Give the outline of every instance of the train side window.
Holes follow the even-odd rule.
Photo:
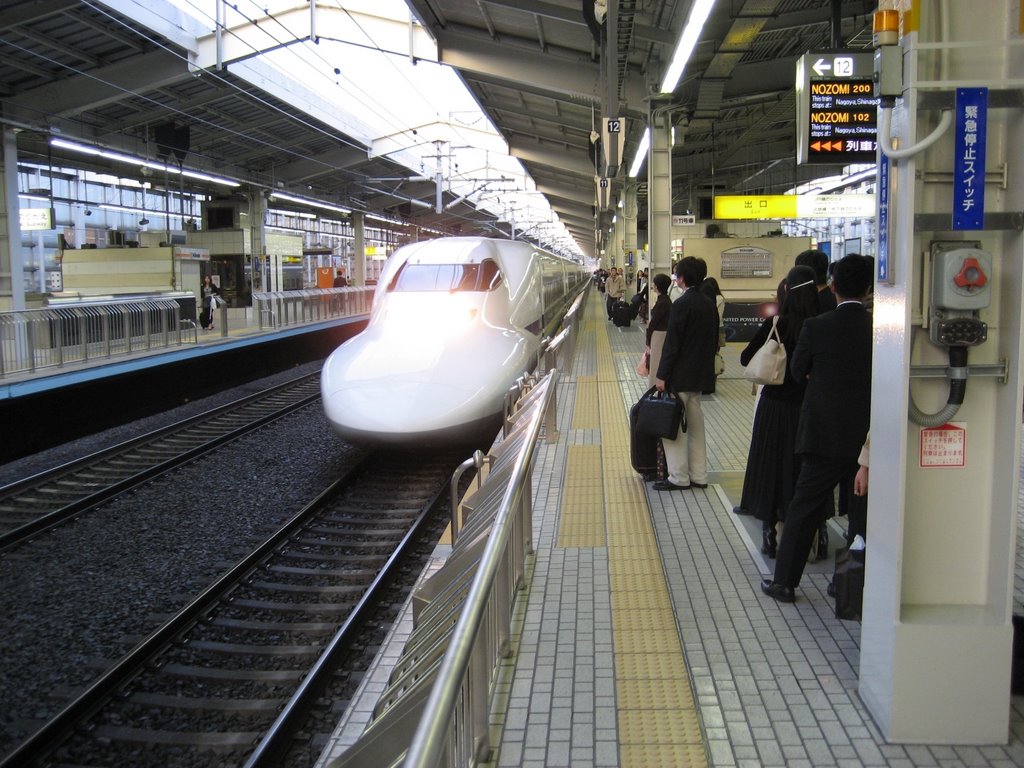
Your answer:
[[[481,290],[490,291],[495,289],[502,282],[502,276],[497,263],[492,260],[484,260],[481,265],[479,285]]]

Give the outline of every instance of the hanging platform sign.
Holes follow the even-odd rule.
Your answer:
[[[877,99],[874,95],[873,76],[873,54],[861,52],[824,52],[807,54],[798,59],[796,80],[797,136],[797,163],[802,164],[831,164],[874,163],[877,140]]]
[[[984,228],[985,166],[988,88],[958,88],[956,92],[953,200],[952,229],[957,230],[979,230]]]

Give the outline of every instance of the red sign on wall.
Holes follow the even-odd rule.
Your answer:
[[[933,467],[964,467],[966,455],[966,429],[959,423],[948,423],[939,427],[921,429],[920,437],[920,467],[924,468]]]

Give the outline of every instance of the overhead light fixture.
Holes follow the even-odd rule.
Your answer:
[[[351,209],[338,206],[307,198],[303,198],[284,193],[274,192],[270,196],[269,200],[281,200],[322,209],[341,214],[351,214]]]
[[[157,218],[167,218],[166,214],[159,212],[150,212],[141,208],[111,204],[102,204],[97,207],[104,210],[108,210],[142,214],[148,224],[149,223],[148,216],[152,215]],[[176,217],[179,214],[171,214]]]
[[[712,8],[715,0],[698,0],[692,5],[681,35],[677,43],[673,56],[662,83],[661,88],[661,93],[672,93],[675,89],[693,51]]]
[[[56,147],[84,154],[139,166],[143,174],[147,176],[147,169],[157,170],[180,175],[191,178],[231,187],[238,187],[241,183],[228,179],[214,176],[152,161],[112,151],[102,149],[57,138],[50,138],[50,145]]]
[[[149,224],[150,220],[144,216],[143,218],[138,221],[140,222],[138,222],[140,226],[145,226]]]
[[[646,128],[639,144],[635,155],[630,167],[628,174],[631,177],[636,177],[639,173],[647,157],[648,150],[650,145],[650,127]]]

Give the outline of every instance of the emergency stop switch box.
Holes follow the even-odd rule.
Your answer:
[[[954,247],[947,249],[936,249],[933,254],[931,299],[933,308],[945,310],[979,310],[989,306],[991,299],[991,282],[992,259],[990,254],[975,247]]]

